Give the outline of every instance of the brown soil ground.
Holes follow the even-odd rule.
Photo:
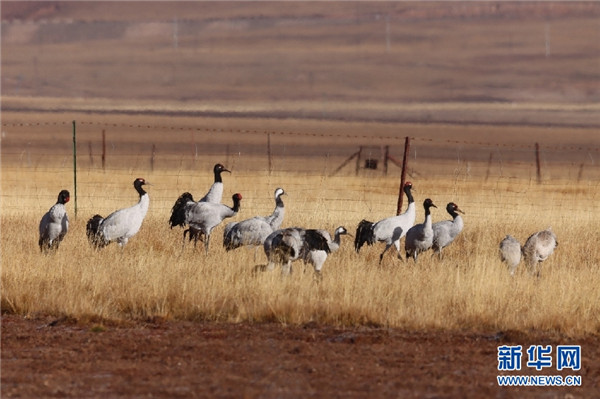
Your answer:
[[[2,375],[1,394],[3,398],[31,398],[54,397],[90,398],[260,397],[275,398],[302,397],[331,398],[335,397],[470,398],[494,397],[547,398],[585,398],[600,397],[600,349],[597,338],[580,339],[569,343],[582,345],[582,370],[565,374],[582,375],[582,387],[499,387],[497,383],[497,347],[501,345],[557,344],[566,343],[555,337],[507,332],[487,334],[407,331],[377,327],[340,328],[314,325],[286,326],[275,324],[224,324],[157,320],[127,325],[96,324],[44,317],[28,318],[11,315],[2,315]],[[537,372],[524,368],[520,374],[557,374],[556,369]]]

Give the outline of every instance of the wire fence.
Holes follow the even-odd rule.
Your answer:
[[[194,170],[201,166],[211,165],[216,160],[238,165],[245,170],[262,170],[288,172],[357,175],[379,172],[383,175],[400,166],[398,161],[404,154],[405,135],[364,134],[199,127],[180,125],[150,125],[77,121],[77,162],[80,168],[155,170]],[[589,140],[570,145],[565,132],[565,144],[555,142],[550,144],[524,138],[517,143],[510,143],[500,137],[497,141],[471,140],[411,136],[409,175],[452,176],[461,173],[478,178],[503,177],[538,178],[542,179],[597,180],[600,176],[600,139],[595,132],[589,132]],[[2,124],[2,154],[4,164],[22,167],[68,167],[72,161],[71,121]]]
[[[400,165],[405,149],[405,135],[399,135],[288,131],[177,125],[150,125],[119,123],[102,123],[82,120],[76,122],[77,168],[79,184],[79,207],[86,211],[94,209],[99,197],[112,197],[116,203],[126,203],[131,200],[131,192],[122,190],[124,181],[140,176],[158,175],[170,182],[170,187],[153,187],[153,206],[163,212],[168,212],[180,190],[190,190],[194,187],[208,187],[210,182],[205,178],[216,162],[223,163],[241,179],[260,173],[265,176],[264,183],[255,185],[247,196],[258,212],[268,212],[272,206],[271,194],[283,174],[295,174],[300,177],[285,187],[300,196],[317,197],[317,201],[306,201],[301,205],[308,210],[336,208],[355,213],[358,220],[381,208],[391,214],[395,209],[400,173]],[[466,198],[458,187],[453,197],[443,201],[458,200],[469,201],[472,208],[485,208],[487,212],[505,213],[507,203],[533,204],[539,193],[562,189],[568,181],[592,188],[598,194],[600,176],[598,136],[589,132],[589,145],[537,142],[525,137],[515,143],[500,138],[496,141],[410,136],[407,177],[412,180],[443,179],[480,185],[482,194],[477,198]],[[22,181],[20,171],[60,174],[68,185],[72,183],[73,163],[72,120],[58,122],[2,123],[2,181],[5,188],[15,187],[33,194],[34,200],[47,203],[48,188],[43,181]],[[10,189],[2,192],[3,208],[16,210],[22,205],[17,190]],[[358,178],[339,185],[327,184],[315,190],[315,183],[325,178],[343,178],[351,176]],[[87,182],[87,175],[104,171],[107,179],[100,187]],[[589,217],[600,214],[600,196],[596,194],[590,197]],[[562,204],[550,202],[545,209],[549,212],[560,212]],[[387,193],[376,204],[369,196],[369,192]],[[441,194],[432,186],[426,195],[433,197]]]

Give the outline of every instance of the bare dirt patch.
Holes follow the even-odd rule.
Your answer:
[[[199,322],[154,321],[123,325],[94,324],[46,317],[28,318],[12,315],[2,315],[2,397],[38,398],[43,397],[113,398],[124,397],[319,397],[453,397],[470,398],[493,397],[582,397],[600,397],[600,350],[597,337],[567,342],[582,345],[582,387],[547,387],[505,388],[497,385],[497,349],[498,345],[559,344],[563,339],[546,335],[500,332],[487,334],[407,331],[377,327],[343,328],[317,325],[287,326],[276,324],[222,324]],[[557,374],[555,369],[537,374]],[[537,373],[525,370],[522,374]]]

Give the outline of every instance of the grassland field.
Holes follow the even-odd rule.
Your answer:
[[[282,278],[279,272],[252,273],[256,266],[267,262],[262,250],[240,249],[226,253],[222,246],[222,226],[215,229],[208,255],[188,244],[182,249],[182,230],[168,228],[169,209],[180,192],[192,190],[199,194],[212,183],[210,171],[177,176],[157,170],[144,176],[154,184],[148,188],[152,204],[141,230],[122,251],[116,244],[98,252],[90,248],[85,236],[85,222],[94,212],[103,214],[137,202],[131,183],[136,176],[127,170],[109,174],[92,170],[79,173],[90,192],[83,192],[76,219],[72,202],[67,205],[71,219],[70,231],[56,254],[43,256],[37,246],[37,223],[71,175],[67,169],[61,172],[22,168],[3,171],[2,254],[2,310],[25,315],[41,314],[67,315],[78,319],[143,320],[157,317],[176,320],[271,321],[287,324],[314,322],[344,326],[367,324],[413,329],[555,331],[568,336],[595,334],[600,326],[598,252],[597,186],[587,183],[555,183],[549,187],[515,179],[498,179],[492,184],[478,180],[414,179],[418,223],[423,219],[422,199],[430,196],[439,207],[433,211],[433,221],[450,218],[443,209],[448,201],[456,201],[466,213],[464,231],[446,251],[442,260],[423,253],[417,263],[401,261],[389,252],[380,266],[377,261],[383,244],[364,249],[357,255],[350,237],[342,237],[342,248],[327,259],[320,283],[315,280],[313,272],[297,262],[292,277]],[[280,173],[245,173],[241,171],[225,176],[225,203],[233,192],[243,193],[242,210],[232,221],[272,212],[272,193],[277,186],[285,187],[286,218],[283,225],[332,229],[343,224],[351,233],[362,218],[377,220],[395,213],[398,179],[348,176],[334,177]],[[498,242],[508,233],[524,242],[529,234],[552,225],[560,245],[542,269],[542,278],[532,278],[525,270],[512,278],[498,259]],[[519,203],[509,192],[516,187],[527,187],[527,203]],[[486,207],[480,193],[498,195],[498,206]]]

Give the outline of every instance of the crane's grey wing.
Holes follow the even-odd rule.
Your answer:
[[[232,225],[224,236],[229,244],[230,246],[237,247],[243,245],[262,245],[267,237],[274,231],[269,224],[261,217],[255,217],[253,218],[244,220],[238,223],[233,222],[227,225]]]
[[[114,240],[127,234],[130,228],[129,225],[129,213],[127,212],[130,208],[125,208],[112,213],[108,216],[101,222],[100,227],[103,236],[105,240],[110,241]]]
[[[265,240],[273,231],[271,225],[262,218],[258,217],[241,222],[242,225],[238,227],[240,227],[242,241],[246,245],[257,245],[262,244]]]
[[[48,232],[51,222],[51,217],[50,212],[46,212],[43,216],[40,222],[39,227],[39,231],[40,239],[47,239],[48,237]]]
[[[62,239],[68,230],[68,218],[66,213],[66,209],[63,204],[55,204],[42,218],[39,229],[40,231],[40,238],[48,240]]]
[[[452,221],[446,220],[442,221],[432,224],[433,236],[433,245],[434,249],[437,248],[442,248],[448,245],[452,240],[450,233],[450,230],[452,226]]]
[[[201,223],[216,213],[215,204],[204,202],[188,202],[185,207],[185,217],[186,223],[195,225]]]
[[[69,225],[69,220],[67,215],[66,212],[65,213],[61,221],[61,231],[59,237],[60,241],[61,240],[64,238],[68,231]]]

